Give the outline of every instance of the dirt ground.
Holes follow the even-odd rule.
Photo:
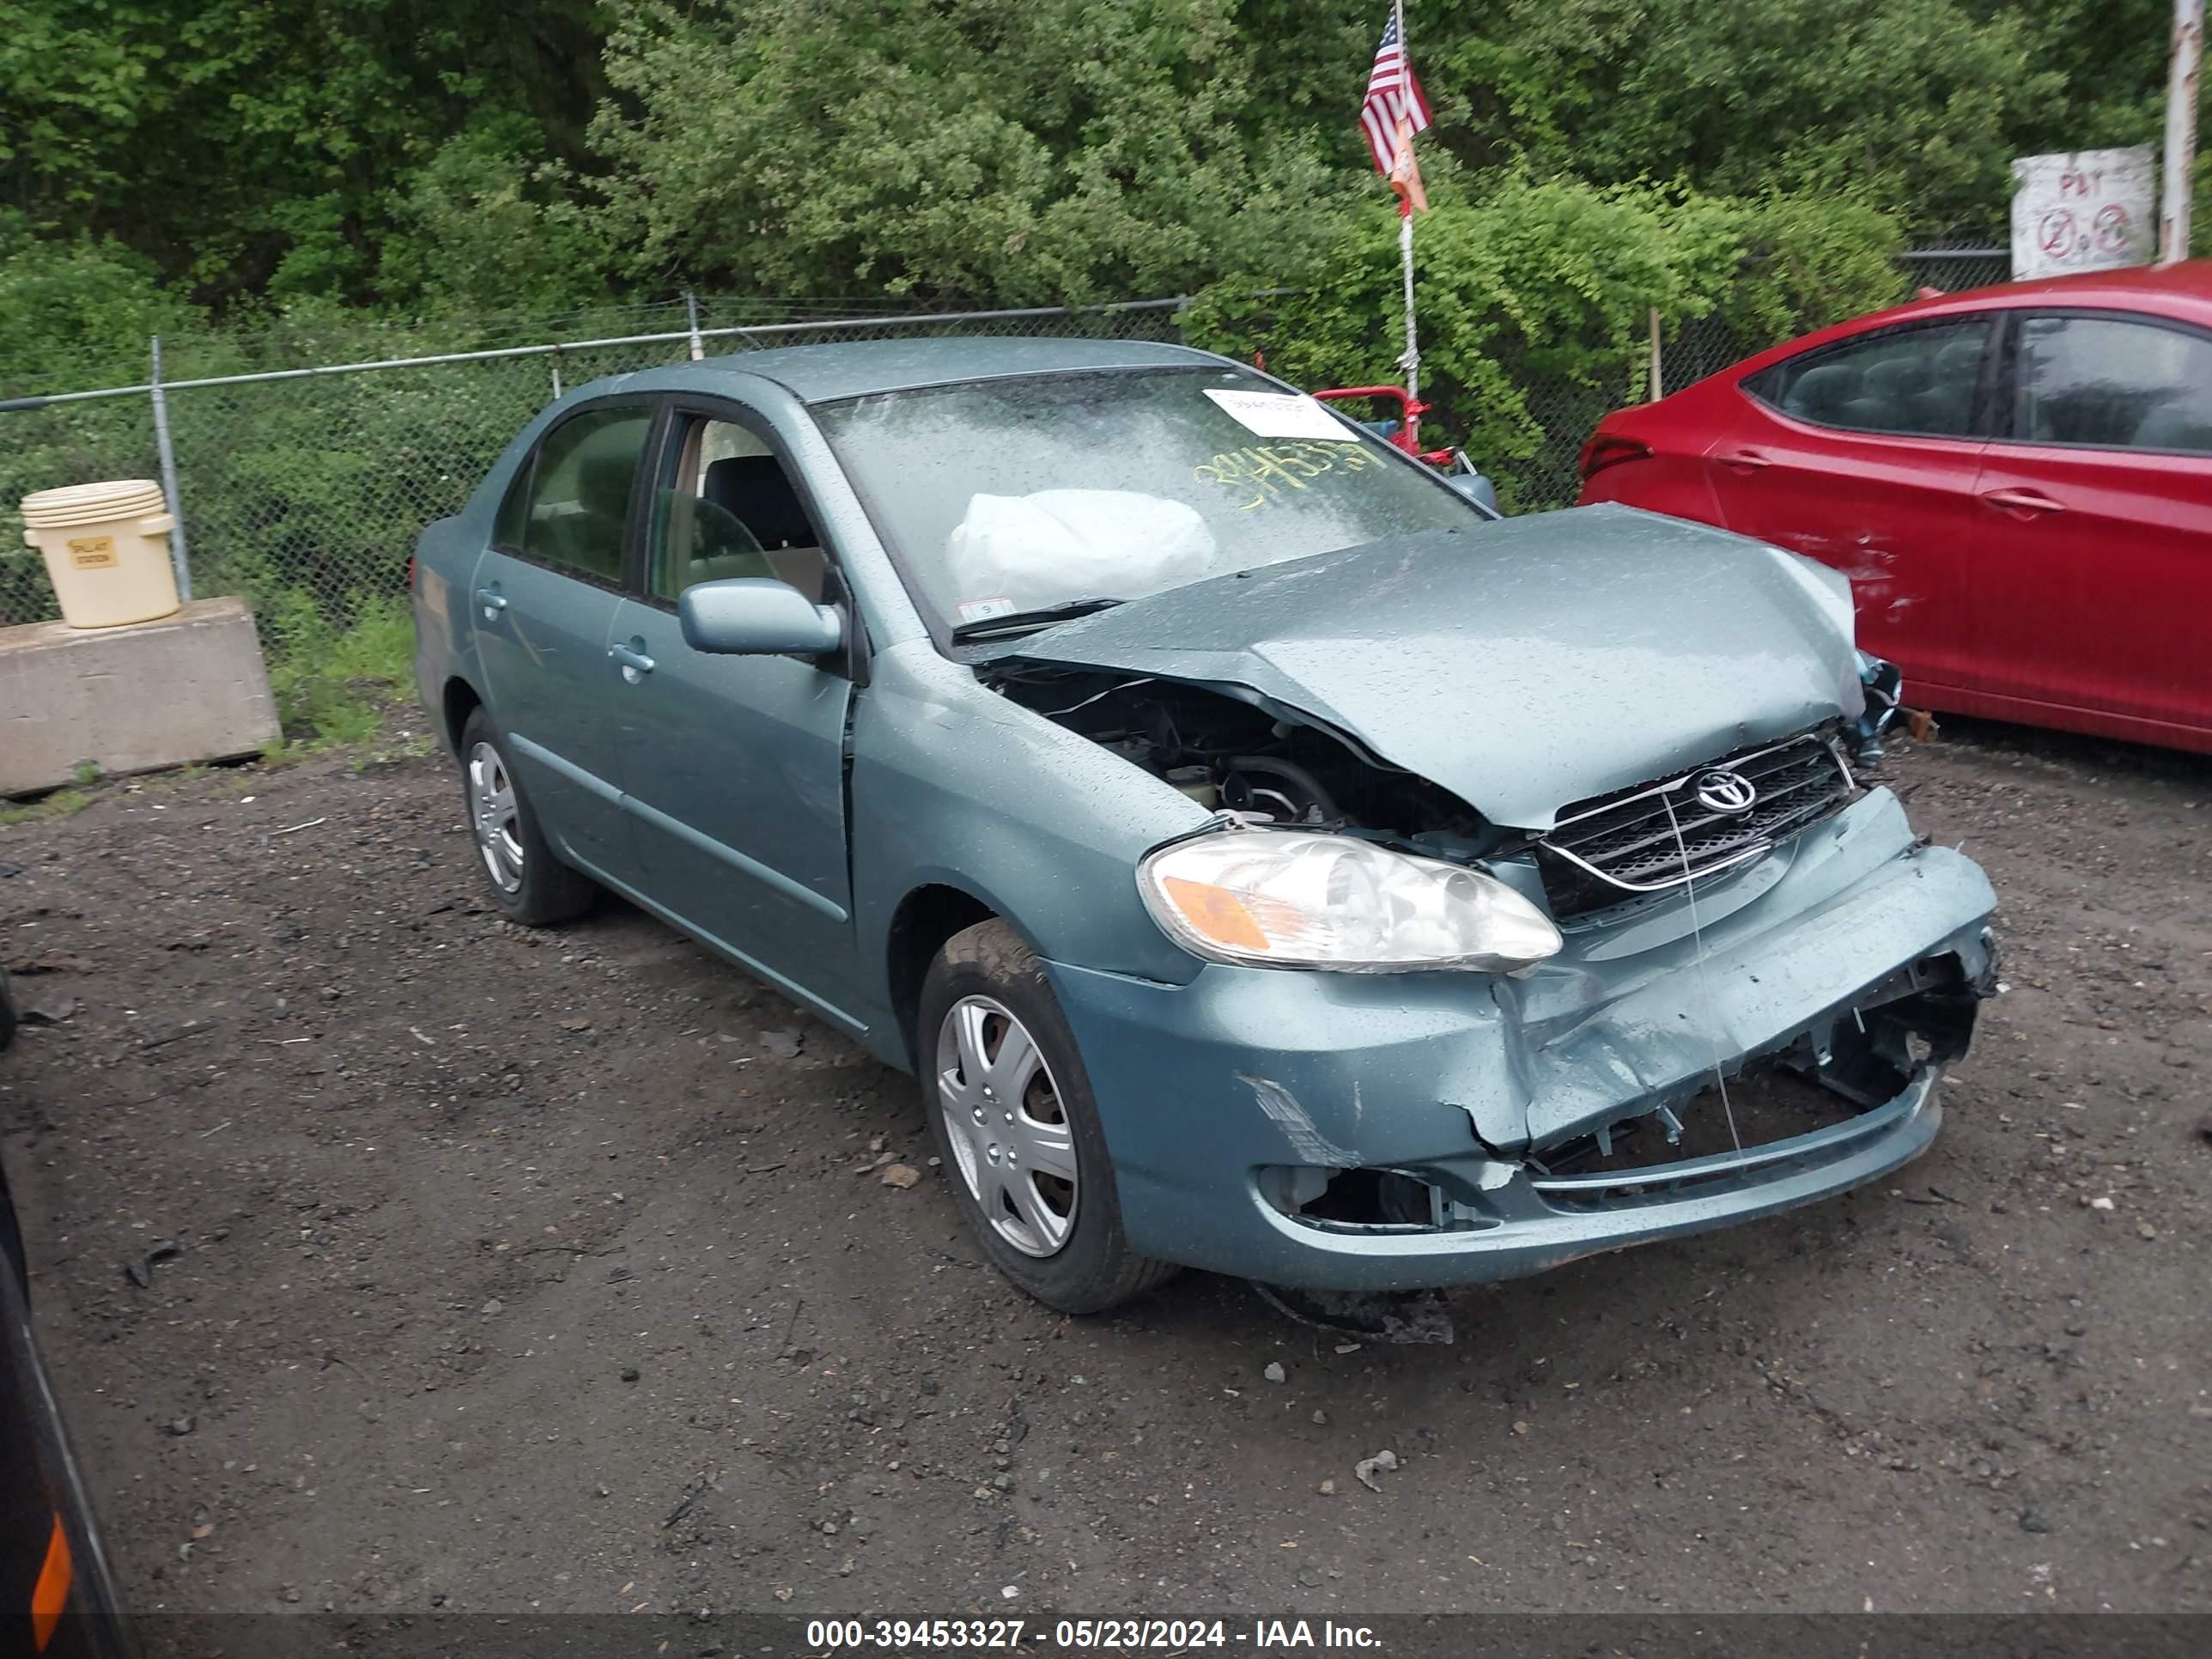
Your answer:
[[[442,760],[311,763],[115,787],[78,816],[0,829],[0,951],[43,1024],[0,1064],[0,1130],[32,1246],[40,1329],[130,1601],[143,1611],[765,1609],[946,1615],[962,1610],[1338,1613],[1477,1609],[2212,1609],[2212,768],[2199,761],[1976,727],[1893,763],[1920,828],[1984,860],[1998,886],[2008,987],[1951,1085],[1940,1143],[1894,1180],[1790,1217],[1458,1297],[1455,1346],[1356,1349],[1285,1322],[1241,1284],[1192,1274],[1119,1316],[1071,1322],[1030,1304],[979,1264],[937,1172],[902,1191],[867,1166],[928,1153],[915,1085],[654,921],[619,904],[559,933],[514,929],[479,904],[456,784]],[[1367,1491],[1352,1466],[1386,1448],[1401,1461]]]

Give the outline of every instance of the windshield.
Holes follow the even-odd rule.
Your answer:
[[[948,629],[1098,600],[1131,600],[1212,576],[1401,535],[1484,522],[1482,512],[1316,402],[1237,369],[1211,367],[1057,374],[876,394],[821,407],[815,413],[924,608]]]

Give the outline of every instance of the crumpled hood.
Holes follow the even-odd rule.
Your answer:
[[[1497,824],[1543,831],[1567,804],[1683,769],[1738,747],[1790,734],[1862,708],[1848,584],[1827,569],[1741,536],[1608,504],[1390,540],[1177,587],[1014,641],[995,655],[1237,688],[1331,725],[1382,758],[1449,789]]]

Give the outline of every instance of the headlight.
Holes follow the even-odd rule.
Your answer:
[[[1373,973],[1446,969],[1506,973],[1528,967],[1559,951],[1562,937],[1542,912],[1511,888],[1489,876],[1455,865],[1400,854],[1356,838],[1292,831],[1237,830],[1207,835],[1169,846],[1148,856],[1139,867],[1139,886],[1149,910],[1170,936],[1198,956],[1226,963]]]

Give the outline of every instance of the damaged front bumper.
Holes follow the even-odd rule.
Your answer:
[[[1878,790],[1741,877],[1705,890],[1700,928],[1686,934],[1661,913],[1571,933],[1567,950],[1525,981],[1449,973],[1367,976],[1209,966],[1184,987],[1048,964],[1091,1076],[1131,1243],[1146,1255],[1281,1285],[1359,1292],[1431,1288],[1529,1274],[1597,1252],[1696,1233],[1796,1206],[1871,1181],[1923,1152],[1941,1123],[1936,1091],[1942,1064],[1966,1049],[1977,1000],[1995,988],[1987,878],[1960,854],[1915,843],[1894,798]],[[1780,1139],[1642,1163],[1622,1146],[1677,1139],[1716,1078],[1784,1066],[1848,1099],[1835,1122]]]

